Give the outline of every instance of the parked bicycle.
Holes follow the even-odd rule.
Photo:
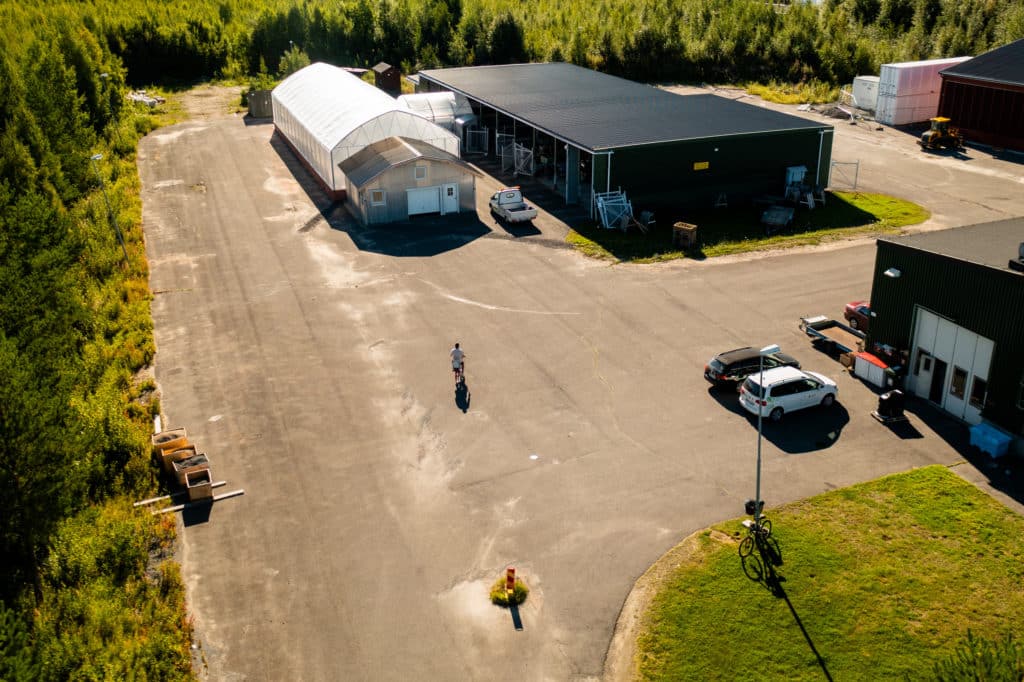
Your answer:
[[[765,515],[756,520],[752,520],[748,519],[743,521],[743,525],[747,528],[748,533],[741,541],[739,545],[739,554],[741,558],[745,558],[751,555],[756,547],[760,547],[767,541],[771,534],[772,530],[772,523]]]

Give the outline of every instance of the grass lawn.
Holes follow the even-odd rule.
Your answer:
[[[994,637],[1019,628],[1024,605],[1024,519],[942,466],[931,466],[825,494],[768,512],[783,561],[777,570],[782,579],[778,593],[746,577],[734,542],[743,530],[738,521],[723,524],[699,537],[698,550],[672,571],[650,603],[636,644],[640,680],[825,679],[824,667],[835,680],[930,679],[934,662],[944,659],[970,628],[975,635]]]
[[[603,229],[591,224],[570,232],[566,240],[586,255],[596,258],[643,263],[677,259],[684,257],[710,257],[754,251],[817,244],[828,241],[872,234],[896,233],[901,227],[922,222],[931,215],[919,205],[885,195],[856,192],[830,192],[825,205],[811,210],[801,207],[795,214],[793,224],[783,232],[767,236],[760,222],[761,208],[749,207],[710,209],[681,216],[657,216],[657,227],[645,233]],[[680,220],[697,225],[700,249],[686,255],[672,244],[672,224]]]

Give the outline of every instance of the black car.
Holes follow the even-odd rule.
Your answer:
[[[725,352],[716,356],[705,366],[704,377],[716,387],[730,387],[737,391],[746,377],[758,372],[760,368],[760,358],[758,349],[751,347],[744,347]],[[777,352],[764,355],[764,369],[766,370],[782,366],[789,366],[800,369],[800,363],[794,358],[784,353]]]

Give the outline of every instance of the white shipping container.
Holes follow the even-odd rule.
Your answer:
[[[939,92],[901,96],[897,97],[878,95],[875,113],[876,121],[888,125],[902,125],[925,121],[937,115],[939,99]]]
[[[957,57],[951,58],[887,64],[883,64],[880,69],[879,96],[901,96],[931,92],[939,92],[941,88],[941,77],[937,74],[942,70],[971,59],[971,57]]]
[[[875,110],[880,79],[879,76],[858,76],[854,78],[852,92],[854,106],[863,109],[871,111]]]

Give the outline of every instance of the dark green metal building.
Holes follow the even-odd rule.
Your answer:
[[[1024,263],[1017,265],[1024,238],[1024,218],[878,240],[871,299],[872,317],[868,341],[872,351],[906,368],[905,389],[972,425],[986,420],[1017,436],[1019,449],[1024,431]]]
[[[469,99],[476,120],[460,122],[464,154],[479,152],[501,156],[513,173],[521,167],[572,203],[588,204],[595,193],[624,189],[635,208],[708,204],[723,198],[729,202],[764,194],[783,195],[788,167],[805,166],[807,184],[824,189],[831,165],[833,126],[712,94],[681,95],[565,63],[545,63],[456,68],[420,71],[420,91],[453,91]],[[507,164],[505,153],[516,146],[515,159]]]

